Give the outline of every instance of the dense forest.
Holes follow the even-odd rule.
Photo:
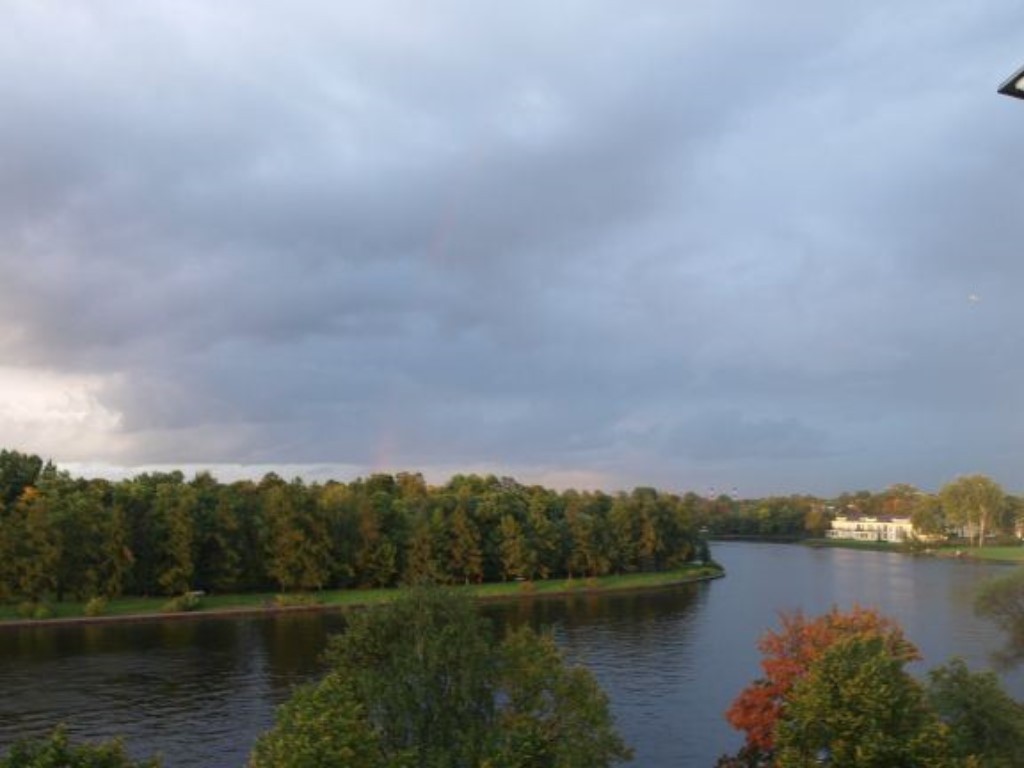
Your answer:
[[[804,495],[741,500],[725,495],[709,498],[691,492],[679,495],[643,488],[612,494],[596,491],[557,491],[493,476],[457,475],[441,486],[429,486],[419,473],[377,474],[350,482],[308,483],[267,474],[260,480],[222,483],[206,472],[187,480],[181,472],[150,473],[119,481],[75,478],[35,455],[0,450],[0,601],[80,600],[127,595],[180,595],[193,589],[214,592],[288,591],[430,583],[447,584],[576,577],[669,569],[708,557],[704,535],[791,539],[823,535],[835,514],[910,515],[921,532],[947,532],[958,522],[956,490],[966,480],[975,480],[989,498],[988,531],[1011,534],[1024,518],[1022,501],[981,476],[955,481],[935,495],[906,485],[895,485],[879,493],[862,491],[827,500]]]
[[[36,601],[136,595],[178,595],[191,590],[223,592],[312,590],[356,586],[383,587],[401,584],[452,583],[600,576],[610,573],[665,570],[708,557],[692,501],[646,488],[613,495],[598,492],[556,491],[492,476],[456,476],[441,487],[428,486],[420,474],[379,474],[352,482],[305,483],[268,474],[259,481],[220,482],[204,472],[187,481],[181,472],[143,474],[121,481],[74,478],[36,456],[0,450],[0,599]]]

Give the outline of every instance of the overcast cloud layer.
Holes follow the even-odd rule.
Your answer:
[[[549,483],[619,488],[644,483],[670,489],[832,493],[905,481],[932,489],[958,474],[982,471],[1018,491],[1024,466],[1024,229],[1024,103],[995,95],[995,87],[1024,61],[1024,8],[1018,0],[868,2],[477,2],[161,2],[8,0],[0,18],[0,445],[49,455],[65,466],[232,465],[237,472],[274,467],[338,478],[375,470],[490,471]]]

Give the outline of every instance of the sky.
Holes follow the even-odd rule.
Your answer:
[[[825,495],[904,482],[932,491],[960,474],[986,473],[1014,492],[1024,488],[1024,103],[994,91],[1024,60],[1024,6],[1017,0],[682,2],[671,0],[272,2],[262,0],[4,0],[0,22],[0,446],[43,455],[78,474],[112,476],[160,467],[210,468],[223,480],[275,471],[317,479],[347,479],[377,471],[421,471],[434,483],[456,472],[486,472],[559,487],[622,489],[644,484],[675,491]]]

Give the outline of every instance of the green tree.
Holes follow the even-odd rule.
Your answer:
[[[209,477],[201,474],[192,483],[198,487],[199,501],[197,575],[197,582],[202,588],[228,592],[239,590],[242,576],[242,527],[232,489],[221,486],[211,486]]]
[[[527,517],[527,526],[530,549],[534,554],[531,563],[534,570],[528,577],[546,579],[560,568],[559,560],[560,554],[560,537],[558,527],[551,519],[551,508],[556,503],[554,495],[542,488],[533,488],[529,494]]]
[[[142,474],[117,484],[113,489],[113,504],[120,507],[123,511],[129,532],[129,548],[134,558],[130,576],[130,588],[133,593],[146,595],[164,592],[158,580],[165,567],[166,524],[155,502],[158,489],[164,484],[181,484],[184,478],[180,472],[153,474]]]
[[[354,615],[346,632],[333,639],[327,654],[333,672],[346,681],[379,738],[384,755],[391,758],[416,750],[416,765],[425,768],[477,767],[485,756],[488,732],[495,712],[492,646],[489,631],[469,601],[437,590],[417,589],[392,604]]]
[[[20,543],[20,520],[11,512],[7,514],[0,505],[0,603],[12,600],[19,594],[18,579],[18,551]]]
[[[824,504],[819,502],[809,504],[804,517],[804,529],[809,536],[817,538],[824,537],[830,526],[830,519]]]
[[[223,591],[238,591],[241,572],[241,555],[239,551],[241,525],[237,515],[231,491],[218,483],[208,472],[199,472],[188,485],[194,491],[196,502],[194,518],[195,522],[195,584],[199,589]]]
[[[451,542],[449,555],[451,572],[455,577],[460,578],[467,584],[481,581],[483,577],[483,556],[480,544],[480,533],[475,523],[461,504],[456,509],[450,520]]]
[[[741,691],[725,714],[732,726],[744,732],[746,737],[745,754],[770,760],[775,748],[775,733],[794,686],[826,651],[838,642],[855,637],[879,637],[890,655],[897,660],[908,661],[918,659],[917,649],[904,637],[901,629],[890,620],[871,610],[856,607],[846,614],[835,608],[820,617],[808,619],[800,612],[781,614],[781,630],[766,632],[757,643],[763,656],[761,664],[763,676]]]
[[[989,671],[972,673],[962,659],[954,659],[943,666],[929,671],[927,693],[929,702],[949,729],[950,754],[968,765],[967,760],[972,759],[978,768],[1017,768],[1024,765],[1024,706],[1010,697],[1002,687],[996,675]]]
[[[538,635],[525,626],[509,634],[502,646],[499,683],[503,699],[497,723],[497,739],[490,765],[506,768],[533,768],[543,766],[554,768],[590,768],[630,759],[633,754],[615,731],[606,696],[586,668],[569,665],[550,635]]]
[[[404,581],[409,586],[442,583],[442,572],[438,565],[435,546],[436,532],[429,518],[425,515],[415,521],[409,543],[405,563],[405,570]]]
[[[1017,495],[1006,494],[1000,509],[997,514],[997,527],[1000,533],[1020,536],[1024,525],[1024,499]]]
[[[268,572],[282,590],[302,590],[321,589],[325,584],[330,572],[330,538],[327,524],[318,514],[303,483],[297,480],[288,484],[275,484],[262,494],[262,506],[268,533]]]
[[[0,451],[0,508],[12,505],[20,498],[25,489],[35,485],[44,467],[43,460],[38,456],[4,449]]]
[[[359,544],[356,556],[356,570],[358,583],[368,586],[387,586],[392,584],[398,572],[397,547],[389,537],[384,527],[382,504],[375,504],[373,499],[363,495],[358,502],[358,526]],[[376,501],[380,502],[385,501],[386,497],[382,493]]]
[[[570,577],[576,574],[597,577],[606,573],[610,565],[601,538],[602,528],[600,519],[588,509],[587,499],[579,496],[573,496],[567,504],[565,518],[567,531],[569,535],[569,549],[566,566]]]
[[[972,475],[959,478],[945,485],[940,492],[940,497],[947,519],[955,525],[964,526],[977,535],[977,546],[982,548],[987,533],[993,526],[1004,502],[1005,494],[998,484],[985,475]]]
[[[586,669],[568,666],[551,639],[523,628],[499,644],[468,598],[436,589],[413,589],[393,603],[354,615],[346,633],[332,640],[327,655],[330,667],[327,677],[315,687],[304,688],[279,712],[275,728],[258,742],[251,767],[352,766],[380,768],[604,768],[631,755],[614,730],[606,699]]]
[[[58,571],[63,549],[59,531],[54,523],[48,498],[33,487],[25,489],[15,508],[15,526],[20,525],[20,546],[17,552],[18,592],[29,600],[37,601],[55,592],[58,584]]]
[[[644,509],[641,514],[640,520],[639,539],[637,543],[637,554],[643,571],[657,570],[659,557],[663,546],[654,514],[649,509]]]
[[[64,727],[57,727],[47,738],[36,740],[27,739],[16,742],[5,757],[0,757],[0,768],[159,768],[160,762],[155,758],[137,762],[128,757],[120,741],[95,744],[72,745]]]
[[[276,712],[274,729],[259,737],[249,761],[249,768],[313,768],[317,767],[390,768],[412,765],[407,754],[400,753],[388,758],[384,755],[379,738],[370,726],[364,710],[345,681],[336,674],[329,674],[319,683],[301,687]]]
[[[512,576],[508,568],[510,554],[518,577],[525,577],[531,569],[529,562],[534,556],[523,526],[528,508],[528,499],[524,488],[511,478],[504,477],[499,479],[493,478],[487,488],[474,503],[463,504],[467,509],[471,509],[480,533],[484,580],[506,580]],[[510,518],[516,524],[511,527],[508,522]]]
[[[356,574],[356,555],[359,542],[359,518],[354,496],[346,484],[330,481],[318,489],[316,496],[316,505],[329,530],[330,540],[331,567],[330,582],[337,586],[349,586],[353,584]]]
[[[527,578],[535,569],[531,563],[533,553],[529,548],[527,538],[518,520],[512,515],[504,515],[500,522],[500,538],[501,571],[502,579],[506,581],[511,578]]]
[[[1004,630],[1007,636],[1006,648],[1000,654],[1001,661],[1010,667],[1024,660],[1024,567],[1017,567],[1006,575],[987,581],[980,590],[975,600],[975,611],[980,615],[991,620]]]
[[[100,593],[110,598],[121,596],[128,583],[135,558],[131,548],[131,533],[127,516],[123,506],[119,504],[114,504],[103,524],[103,554],[100,572]]]
[[[179,482],[162,482],[157,488],[154,500],[154,512],[163,535],[163,546],[159,549],[157,581],[165,594],[180,594],[190,590],[195,571],[195,523],[196,495],[192,488]]]
[[[919,495],[910,510],[910,517],[915,532],[927,536],[937,536],[946,533],[946,518],[942,503],[938,496],[927,494]]]
[[[47,497],[53,521],[63,544],[57,575],[57,599],[62,601],[68,592],[80,601],[103,593],[105,551],[104,546],[109,513],[103,483],[75,484],[65,475],[59,479],[42,481],[38,489]]]
[[[905,660],[893,655],[881,636],[856,636],[834,643],[808,670],[791,691],[775,733],[777,768],[809,768],[825,762],[837,768],[893,768],[897,766],[953,766],[948,757],[948,741],[945,729],[927,703],[922,687],[904,670]]]
[[[636,566],[636,550],[638,536],[636,530],[637,518],[630,499],[626,494],[620,493],[615,498],[609,512],[609,531],[611,543],[612,568],[617,574],[635,570]]]

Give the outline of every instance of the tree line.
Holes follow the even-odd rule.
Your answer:
[[[458,475],[442,486],[429,486],[418,473],[378,474],[351,482],[305,483],[268,474],[260,480],[222,483],[206,472],[187,480],[181,472],[147,473],[120,481],[74,478],[36,456],[0,450],[0,599],[34,601],[146,595],[179,595],[192,590],[228,592],[395,586],[401,584],[453,584],[560,577],[596,577],[612,573],[666,570],[709,557],[695,517],[680,497],[645,488],[612,495],[601,492],[557,491],[492,476]]]
[[[904,484],[877,493],[858,491],[827,500],[805,495],[742,500],[723,495],[713,498],[638,488],[628,493],[557,491],[493,476],[457,475],[442,486],[428,486],[419,473],[378,474],[351,482],[307,483],[267,474],[260,480],[222,483],[206,472],[187,480],[181,472],[146,473],[120,481],[74,478],[34,455],[4,450],[0,451],[0,600],[61,600],[130,595],[179,595],[191,590],[218,592],[287,591],[429,583],[445,584],[572,577],[670,569],[690,561],[709,559],[702,534],[792,538],[823,535],[835,514],[910,516],[921,533],[971,533],[981,543],[988,533],[1011,534],[1024,516],[1024,502],[982,475],[958,478],[933,495]]]
[[[1024,498],[1005,491],[998,483],[984,475],[976,474],[957,478],[947,483],[936,493],[929,493],[908,484],[895,484],[879,492],[864,490],[844,493],[831,499],[802,495],[781,496],[755,499],[735,499],[727,495],[705,500],[687,493],[686,502],[696,512],[696,516],[713,536],[731,536],[788,539],[823,536],[837,515],[876,517],[910,517],[918,534],[969,538],[981,545],[989,535],[1012,536],[1024,526]]]

